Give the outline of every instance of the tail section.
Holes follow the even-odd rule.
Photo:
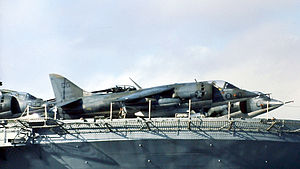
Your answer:
[[[56,74],[50,74],[49,76],[55,96],[57,102],[66,102],[83,97],[83,96],[88,94],[88,92],[87,92],[82,89],[66,78],[60,75]]]

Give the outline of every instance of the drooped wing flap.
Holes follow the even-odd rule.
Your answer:
[[[139,90],[135,93],[125,96],[121,97],[120,98],[115,101],[117,102],[126,102],[138,99],[140,99],[151,96],[168,91],[175,89],[173,88],[175,87],[164,86],[160,86],[162,87],[157,87],[146,89]]]

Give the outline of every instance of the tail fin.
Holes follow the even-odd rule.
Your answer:
[[[88,94],[90,94],[89,93],[85,91],[66,78],[60,75],[56,74],[50,74],[49,76],[55,96],[57,102],[65,102],[80,98]]]

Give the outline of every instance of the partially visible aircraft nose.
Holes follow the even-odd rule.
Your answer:
[[[261,108],[265,108],[269,107],[270,109],[274,109],[278,108],[283,105],[285,104],[281,101],[273,99],[269,99],[267,100],[263,99],[265,100],[258,102],[258,105],[259,103]]]
[[[277,108],[283,105],[284,103],[281,101],[273,99],[272,98],[269,102],[269,107],[274,107],[275,108],[276,107]],[[266,104],[267,104],[267,103],[266,102]]]

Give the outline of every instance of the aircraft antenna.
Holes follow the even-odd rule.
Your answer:
[[[141,89],[143,88],[139,85],[133,80],[129,77],[130,80],[140,89]]]
[[[292,100],[284,102],[284,104],[294,103],[294,100]]]

